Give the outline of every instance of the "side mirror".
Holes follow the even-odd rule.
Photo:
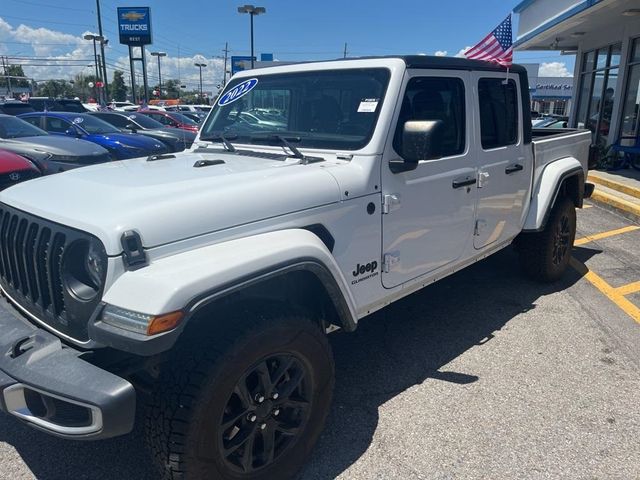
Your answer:
[[[73,136],[77,138],[83,137],[82,136],[82,135],[77,129],[73,127],[69,127],[65,132],[66,135]]]
[[[137,133],[137,128],[135,124],[131,123],[128,124],[124,127],[129,130],[133,133]]]
[[[402,134],[402,144],[401,161],[390,161],[390,167],[393,173],[399,173],[416,169],[419,161],[425,159],[438,158],[440,155],[440,131],[443,124],[442,120],[413,120],[404,123]]]

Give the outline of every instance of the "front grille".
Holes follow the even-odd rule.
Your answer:
[[[88,302],[80,300],[68,292],[64,285],[62,268],[64,255],[68,246],[79,240],[96,240],[89,234],[42,219],[0,203],[0,283],[4,291],[23,308],[41,321],[58,331],[79,341],[88,340],[87,323],[99,301],[100,295]]]
[[[20,170],[4,174],[0,174],[0,190],[7,188],[11,186],[20,182],[28,180],[40,176],[40,173],[34,170],[29,169],[27,170]]]

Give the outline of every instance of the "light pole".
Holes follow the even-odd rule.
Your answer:
[[[160,92],[159,97],[160,99],[162,92],[162,88],[161,67],[161,57],[167,56],[166,52],[151,52],[150,54],[157,57],[158,63],[159,84],[159,92]]]
[[[100,36],[102,35],[87,34],[84,35],[84,39],[93,41],[94,59],[95,68],[96,82],[101,82],[101,77],[98,66],[98,56],[96,46],[96,41],[104,42],[104,37]],[[96,88],[98,95],[98,98],[100,95],[100,89]],[[101,99],[97,98],[98,102]]]
[[[208,66],[204,63],[195,63],[194,65],[198,67],[199,68],[200,80],[200,99],[202,103],[203,94],[202,75],[202,68]]]
[[[254,69],[254,42],[253,19],[254,16],[266,13],[266,9],[263,7],[257,7],[253,5],[246,5],[238,7],[238,12],[242,14],[248,13],[250,17],[250,31],[251,53],[251,68]]]

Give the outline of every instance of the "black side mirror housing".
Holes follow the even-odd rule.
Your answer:
[[[399,173],[416,169],[420,160],[435,158],[440,157],[440,151],[439,142],[436,141],[443,123],[441,120],[411,120],[404,123],[402,134],[402,145],[401,160],[390,162],[390,168],[393,173]]]
[[[137,128],[134,123],[130,123],[126,125],[125,128],[129,130],[133,133],[135,133],[137,132]]]

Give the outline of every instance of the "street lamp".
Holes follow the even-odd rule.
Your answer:
[[[238,12],[243,14],[248,13],[250,17],[250,21],[251,55],[251,68],[254,69],[254,44],[253,21],[254,16],[266,13],[266,9],[263,7],[258,7],[251,5],[244,5],[237,8]]]
[[[200,79],[200,96],[202,102],[203,94],[202,75],[202,68],[208,66],[204,63],[195,63],[194,65],[198,67],[199,67]]]
[[[98,69],[98,59],[96,45],[96,41],[104,42],[104,37],[97,35],[91,34],[87,34],[83,36],[85,40],[93,40],[94,57],[95,69],[96,81],[101,81],[101,76]]]
[[[150,54],[157,57],[158,63],[159,84],[159,89],[160,93],[159,97],[161,96],[162,90],[161,66],[161,57],[167,56],[166,52],[151,52]]]

